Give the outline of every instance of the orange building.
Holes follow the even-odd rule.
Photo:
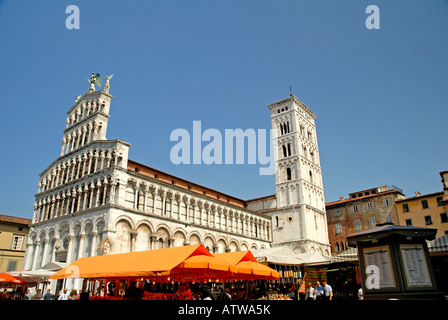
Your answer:
[[[396,203],[399,220],[399,224],[418,227],[436,228],[438,231],[436,236],[437,238],[448,234],[448,200],[448,171],[440,172],[444,189],[444,191],[422,195],[418,192],[414,195],[416,196],[396,201]]]
[[[22,265],[24,257],[26,241],[29,230],[29,224],[31,223],[31,219],[22,218],[4,215],[0,215],[0,272],[5,272],[18,270],[22,269]]]

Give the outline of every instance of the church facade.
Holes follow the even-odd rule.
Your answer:
[[[79,258],[103,254],[130,252],[201,243],[212,252],[219,252],[262,249],[270,246],[272,240],[271,219],[263,214],[247,209],[243,200],[219,192],[176,177],[128,159],[130,143],[119,140],[106,140],[110,104],[112,97],[107,91],[85,93],[69,110],[63,137],[61,155],[41,173],[34,208],[34,212],[25,259],[25,270],[35,270],[52,261],[71,263]]]
[[[40,175],[34,207],[34,212],[26,249],[24,265],[24,270],[37,270],[51,261],[70,263],[82,257],[147,250],[201,243],[211,252],[218,253],[233,251],[265,249],[277,245],[289,245],[298,252],[316,251],[329,255],[329,250],[322,180],[314,121],[315,115],[294,96],[269,106],[274,132],[274,144],[278,149],[276,160],[276,195],[246,201],[174,176],[134,161],[128,158],[130,144],[121,140],[106,140],[111,98],[108,82],[103,91],[95,92],[94,86],[81,96],[69,110],[63,135],[61,153]]]

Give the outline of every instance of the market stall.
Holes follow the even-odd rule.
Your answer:
[[[259,263],[250,251],[241,251],[237,252],[231,252],[227,253],[215,254],[214,256],[222,260],[226,261],[237,268],[235,277],[238,279],[247,280],[275,280],[279,278],[280,274],[275,270],[263,264]]]
[[[278,280],[269,282],[268,287],[270,295],[279,299],[296,298],[299,293],[305,293],[304,285],[311,280],[306,279],[306,274],[317,273],[322,279],[322,271],[323,267],[331,262],[331,258],[322,255],[317,252],[301,253],[297,252],[286,246],[280,246],[256,251],[252,252],[257,261],[267,265],[277,271],[281,275]]]
[[[171,294],[179,282],[188,283],[220,283],[232,281],[239,279],[277,279],[279,275],[274,270],[257,262],[250,252],[244,252],[245,260],[239,259],[240,265],[232,263],[222,258],[225,256],[212,255],[203,245],[191,245],[164,249],[81,258],[51,276],[50,279],[85,278],[83,291],[91,292],[95,296],[107,299],[117,299],[121,297],[126,297],[138,296],[150,299],[172,299]],[[173,285],[170,289],[171,293],[149,292],[155,288],[162,289],[162,284]]]
[[[17,276],[13,275],[9,273],[0,273],[0,300],[17,300],[24,299],[25,292],[27,287],[31,287],[37,284],[31,277]]]
[[[232,295],[233,297],[238,299],[243,297],[247,300],[249,297],[249,293],[251,298],[259,298],[267,295],[266,288],[264,280],[276,280],[280,278],[280,274],[275,270],[263,264],[259,263],[253,255],[251,251],[240,251],[236,252],[232,252],[217,254],[215,256],[237,267],[237,273],[232,277],[236,280],[245,280],[244,288],[245,292],[243,295],[239,294],[237,290],[234,289],[239,287],[231,284],[231,288],[234,288]],[[254,283],[250,283],[250,281],[257,281]]]
[[[435,239],[428,242],[428,248],[431,259],[431,262],[433,267],[437,285],[439,289],[448,297],[448,234],[443,236]]]

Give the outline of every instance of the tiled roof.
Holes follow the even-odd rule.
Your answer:
[[[32,220],[30,219],[23,218],[11,216],[4,215],[0,215],[0,222],[6,222],[13,223],[22,224],[26,225],[31,224]]]
[[[443,194],[443,192],[434,192],[436,193],[425,194],[412,197],[406,198],[404,199],[398,200],[395,202],[403,202],[410,201],[423,198],[429,197],[442,196]]]
[[[381,193],[372,194],[360,197],[343,199],[341,200],[326,203],[326,206],[329,206],[341,204],[348,202],[352,202],[362,200],[369,198],[380,196],[392,193],[401,193],[397,190],[387,190],[389,191],[379,192]]]

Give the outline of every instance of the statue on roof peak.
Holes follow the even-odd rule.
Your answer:
[[[99,73],[92,73],[91,76],[90,81],[88,78],[88,82],[90,83],[89,91],[88,91],[89,93],[94,92],[96,91],[95,86],[95,85],[99,87],[101,86],[101,77]]]

